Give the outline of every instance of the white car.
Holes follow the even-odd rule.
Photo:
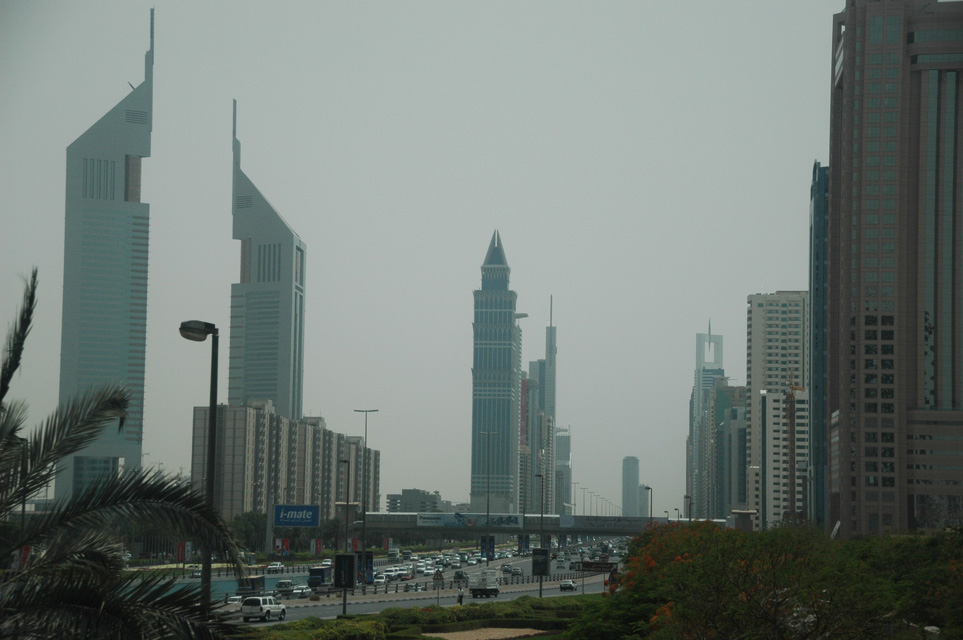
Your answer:
[[[290,597],[293,598],[306,598],[311,596],[313,592],[307,585],[297,585],[292,589]]]
[[[374,577],[373,582],[374,585],[387,585],[388,579],[386,575],[382,574]]]
[[[268,565],[266,569],[266,573],[271,574],[279,573],[283,573],[285,569],[283,564],[279,562],[273,562]]]
[[[241,604],[241,612],[243,620],[247,622],[252,618],[259,618],[263,621],[270,621],[273,617],[283,621],[286,614],[286,608],[274,596],[251,596],[244,599]]]

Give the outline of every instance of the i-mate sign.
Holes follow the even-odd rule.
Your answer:
[[[317,505],[275,505],[274,522],[274,527],[319,527],[320,507]]]

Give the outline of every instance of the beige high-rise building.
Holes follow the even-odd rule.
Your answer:
[[[747,319],[747,400],[746,416],[749,426],[746,436],[747,458],[747,509],[755,511],[753,529],[766,529],[784,520],[788,512],[799,512],[807,500],[807,485],[805,472],[809,460],[808,395],[802,386],[807,377],[809,366],[809,294],[805,291],[778,291],[771,294],[756,294],[748,296]],[[787,397],[791,390],[795,398],[794,429],[788,412]]]

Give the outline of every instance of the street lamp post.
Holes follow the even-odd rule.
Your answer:
[[[491,496],[490,483],[491,472],[490,455],[490,444],[491,440],[490,436],[494,435],[496,431],[481,431],[480,434],[486,436],[486,509],[486,537],[483,545],[486,561],[486,567],[490,566],[491,547],[490,543],[491,537],[490,512],[490,500]]]
[[[582,486],[581,490],[583,494],[583,511],[582,515],[585,516],[586,514],[586,497],[587,487]]]
[[[543,473],[538,473],[535,477],[540,479],[541,488],[540,507],[540,536],[539,540],[541,549],[545,549],[544,528],[544,486],[545,482]],[[543,584],[543,576],[539,574],[539,597],[542,598]]]
[[[346,465],[346,472],[344,492],[344,516],[345,520],[344,535],[344,553],[347,554],[349,550],[348,539],[348,524],[349,518],[348,514],[350,494],[350,459],[340,459],[340,463]],[[348,589],[347,583],[345,583],[343,594],[343,615],[346,615],[347,593]],[[355,578],[352,575],[352,580]]]
[[[579,482],[572,482],[573,487],[572,498],[572,514],[573,516],[577,515],[577,506],[576,502]]]
[[[363,413],[365,418],[364,437],[362,452],[363,456],[363,487],[362,510],[362,529],[361,552],[361,560],[362,564],[361,571],[364,578],[364,582],[366,585],[368,580],[367,569],[367,561],[366,518],[368,491],[368,485],[367,440],[368,413],[378,412],[378,409],[355,409],[354,412]],[[362,593],[364,593],[364,587],[362,587]]]
[[[205,473],[205,495],[209,507],[215,510],[215,482],[217,406],[217,386],[219,333],[217,327],[212,323],[195,320],[181,322],[179,330],[181,336],[189,340],[204,342],[209,334],[212,338],[209,411]],[[211,542],[205,535],[201,541],[202,562],[201,579],[201,589],[205,614],[210,614],[211,600],[211,577],[212,571]]]

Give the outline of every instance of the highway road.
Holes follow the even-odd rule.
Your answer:
[[[392,582],[386,592],[383,586],[375,593],[369,587],[363,596],[358,589],[353,596],[349,593],[347,601],[347,614],[363,614],[376,613],[391,607],[424,606],[438,603],[442,606],[456,606],[457,588],[446,588],[439,591],[431,590],[432,580],[420,577],[413,582],[429,585],[429,590],[417,592],[403,592],[405,582]],[[315,602],[306,599],[286,600],[287,611],[285,622],[311,617],[332,619],[342,614],[342,594],[333,594]],[[583,577],[567,570],[558,569],[554,561],[551,566],[552,575],[545,578],[542,591],[545,598],[571,594],[559,592],[559,580],[570,578],[576,579],[577,593],[600,593],[604,588],[604,580],[607,576],[599,574]],[[537,580],[512,584],[507,575],[499,571],[499,575],[505,576],[507,584],[501,586],[498,600],[507,600],[527,595],[537,597],[539,589]],[[521,567],[525,580],[531,580],[531,558],[512,558],[493,561],[489,568],[497,571],[502,564]],[[489,599],[472,599],[466,587],[464,597],[465,604],[472,602],[485,602]],[[465,568],[470,574],[485,569],[485,564]],[[266,623],[252,620],[251,625],[264,626],[278,624],[277,620]],[[448,576],[454,572],[446,570],[445,587],[449,585]]]

